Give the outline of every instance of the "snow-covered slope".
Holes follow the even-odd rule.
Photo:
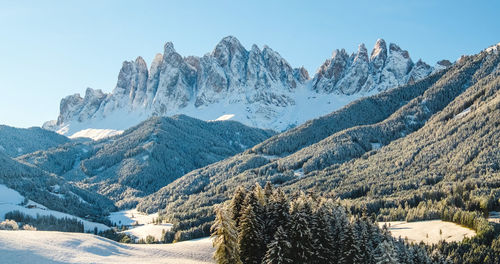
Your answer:
[[[73,139],[80,138],[89,138],[94,140],[98,140],[122,134],[124,130],[103,129],[92,129],[88,128],[90,129],[85,129],[77,132],[70,136],[69,138]]]
[[[157,54],[148,70],[145,62],[140,56],[134,61],[125,61],[119,74],[117,84],[113,91],[107,95],[100,90],[87,89],[83,98],[78,93],[62,99],[60,106],[60,114],[57,121],[48,121],[44,127],[66,135],[73,135],[83,129],[105,129],[124,130],[153,115],[166,116],[184,114],[205,120],[215,120],[222,116],[241,122],[247,125],[281,131],[338,109],[355,99],[423,78],[432,72],[433,68],[421,61],[413,63],[408,52],[391,43],[388,49],[384,40],[379,39],[369,56],[364,44],[360,44],[358,52],[349,56],[344,50],[336,50],[331,58],[324,63],[312,79],[304,68],[294,68],[275,51],[266,46],[261,49],[254,44],[250,50],[246,50],[235,37],[229,36],[221,40],[212,52],[200,57],[183,57],[176,52],[172,43],[165,44],[163,54]]]
[[[111,213],[109,218],[112,223],[117,226],[126,226],[129,228],[123,232],[136,239],[136,241],[140,239],[145,239],[149,235],[154,237],[159,240],[161,239],[163,232],[168,231],[172,228],[173,225],[169,223],[154,223],[156,218],[158,218],[158,213],[150,214],[145,214],[135,209],[131,209]]]
[[[51,215],[57,218],[75,218],[83,223],[85,231],[94,231],[94,227],[101,231],[109,229],[109,227],[103,224],[89,221],[82,219],[82,218],[71,215],[57,211],[51,210],[42,205],[37,203],[30,200],[24,205],[20,205],[24,202],[25,197],[21,195],[16,191],[7,187],[4,185],[0,184],[0,221],[5,220],[5,214],[9,212],[15,211],[19,211],[25,214],[33,217],[37,217],[37,215],[44,216],[49,216]]]
[[[212,257],[213,249],[211,240],[207,238],[170,244],[132,245],[118,243],[105,238],[89,234],[79,233],[70,233],[43,231],[0,231],[0,254],[2,263],[32,264],[65,263],[123,263],[170,263],[197,264],[214,263]]]

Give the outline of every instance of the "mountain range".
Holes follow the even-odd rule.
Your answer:
[[[65,97],[60,104],[60,113],[57,120],[46,122],[43,127],[68,136],[87,129],[124,130],[152,116],[171,116],[177,114],[184,114],[204,120],[223,120],[232,119],[254,127],[283,131],[309,120],[334,111],[358,98],[380,92],[396,86],[414,82],[427,76],[432,72],[451,66],[450,61],[440,61],[434,68],[419,60],[414,64],[408,52],[393,44],[387,45],[383,39],[377,40],[373,49],[369,54],[364,44],[359,45],[357,52],[349,55],[344,49],[334,51],[332,57],[320,66],[316,74],[311,78],[305,68],[294,68],[277,52],[266,46],[261,49],[254,45],[247,51],[235,37],[229,36],[222,39],[215,47],[213,51],[201,57],[190,56],[184,57],[177,53],[171,41],[165,44],[163,53],[155,56],[149,68],[143,58],[139,57],[134,61],[125,61],[118,75],[118,82],[110,94],[88,88],[83,97],[77,94]]]
[[[301,190],[324,194],[337,199],[361,213],[383,215],[404,206],[407,211],[423,202],[440,201],[451,203],[455,188],[468,188],[471,193],[469,197],[471,206],[475,203],[473,199],[490,199],[481,196],[491,194],[492,203],[498,195],[499,152],[500,64],[500,43],[476,55],[462,57],[452,66],[418,81],[385,91],[373,96],[357,100],[339,110],[272,137],[244,152],[224,160],[190,172],[146,198],[138,205],[138,209],[145,212],[162,211],[166,219],[175,219],[182,224],[176,230],[193,234],[202,234],[206,228],[205,222],[213,220],[212,205],[222,202],[239,186],[249,187],[256,182],[262,185],[267,181],[291,191]],[[449,205],[465,208],[465,202]],[[469,187],[455,187],[462,184]]]

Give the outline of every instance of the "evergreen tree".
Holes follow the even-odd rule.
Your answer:
[[[340,246],[341,244],[340,260],[339,262],[343,264],[350,264],[354,263],[354,260],[357,252],[359,252],[359,249],[357,248],[357,244],[355,240],[355,236],[354,232],[353,227],[350,223],[349,225],[347,225],[341,239]]]
[[[292,203],[290,219],[288,224],[287,229],[290,239],[292,243],[292,260],[296,263],[310,263],[313,258],[312,257],[314,251],[313,238],[310,228],[310,224],[311,220],[310,215],[311,210],[306,206],[309,206],[305,202],[303,196],[302,196]]]
[[[399,262],[393,245],[389,241],[385,240],[383,242],[379,244],[379,246],[375,249],[374,260],[376,264],[398,264]]]
[[[294,263],[291,258],[291,254],[292,246],[288,237],[282,226],[277,228],[273,241],[269,244],[268,249],[264,258],[263,263],[266,264],[290,264]]]
[[[256,213],[253,205],[249,203],[241,216],[240,223],[240,232],[238,238],[238,242],[240,250],[240,255],[241,259],[244,264],[260,264],[262,260],[266,250],[265,244],[263,243],[264,237],[262,231],[262,226],[259,217]]]
[[[242,211],[242,208],[244,205],[246,195],[246,191],[243,187],[239,186],[235,191],[230,203],[231,217],[234,221],[237,228],[239,227],[239,223]]]
[[[219,205],[216,209],[216,217],[211,229],[213,241],[213,245],[216,250],[214,254],[214,258],[217,264],[242,264],[239,254],[238,239],[238,234],[236,230],[235,224],[229,213],[228,207],[226,203]]]

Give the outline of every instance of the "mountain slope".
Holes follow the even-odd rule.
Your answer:
[[[373,97],[359,100],[328,116],[307,123],[297,128],[270,138],[249,151],[189,173],[147,198],[137,207],[141,210],[150,212],[166,208],[167,217],[174,217],[186,222],[179,228],[185,230],[210,220],[212,216],[211,205],[227,199],[227,192],[231,192],[238,186],[249,186],[255,182],[263,183],[270,181],[275,184],[287,186],[288,190],[303,190],[314,189],[336,197],[366,200],[375,195],[382,197],[406,188],[421,192],[446,177],[463,180],[472,177],[463,171],[457,176],[452,173],[463,166],[467,171],[477,167],[485,173],[474,174],[487,181],[488,188],[496,188],[495,176],[500,168],[498,153],[498,76],[500,72],[500,57],[498,52],[490,51],[476,55],[463,57],[452,67],[411,85],[400,87]],[[385,100],[378,101],[386,109],[394,109],[377,121],[378,108],[358,110],[360,105],[375,101],[385,96]],[[331,133],[328,137],[319,132],[310,136],[308,132],[321,129],[336,124],[327,121],[336,121],[347,129],[336,131],[330,128]],[[421,85],[422,90],[407,101],[391,100]],[[408,169],[416,157],[421,159],[417,172]],[[366,118],[361,122],[350,118],[352,111]],[[384,150],[395,148],[389,155],[383,157]],[[463,117],[470,115],[470,122],[462,123]],[[432,144],[431,137],[443,142]],[[376,201],[377,206],[385,203]],[[408,179],[416,174],[415,179]]]
[[[219,121],[207,122],[181,115],[169,118],[165,117],[153,117],[115,137],[95,142],[72,143],[45,151],[41,151],[22,156],[18,159],[30,163],[42,169],[62,176],[69,180],[73,181],[79,186],[103,194],[117,202],[117,205],[127,207],[135,205],[140,197],[152,193],[188,172],[215,162],[236,154],[272,136],[275,132],[248,127],[233,121]]]
[[[20,128],[16,128],[3,125],[0,125],[0,152],[3,152],[9,156],[14,157],[39,150],[43,150],[69,142],[70,140],[66,137],[50,131],[36,127],[26,129]]]
[[[124,130],[151,116],[169,116],[177,114],[184,114],[205,120],[214,120],[223,115],[232,115],[233,119],[255,127],[272,129],[282,131],[311,119],[331,112],[360,97],[376,93],[400,85],[414,82],[429,75],[434,69],[421,61],[413,63],[408,52],[391,43],[388,49],[384,40],[378,39],[370,57],[363,43],[355,54],[349,55],[343,50],[334,52],[332,57],[323,64],[312,80],[304,68],[293,68],[277,52],[266,46],[261,50],[255,45],[247,51],[235,37],[230,36],[221,40],[212,52],[200,57],[189,56],[185,58],[176,52],[172,43],[165,44],[163,54],[157,54],[148,69],[144,60],[140,56],[134,61],[125,61],[119,73],[116,86],[110,95],[88,87],[83,98],[78,93],[62,99],[60,106],[60,114],[57,120],[48,122],[43,126],[69,136],[83,129],[107,129]],[[309,105],[316,105],[313,110]]]
[[[32,200],[49,208],[58,211],[63,212],[93,220],[102,221],[104,215],[115,208],[111,201],[98,194],[84,190],[67,183],[64,179],[56,175],[47,173],[31,165],[22,163],[12,159],[4,154],[0,152],[0,184],[3,184],[10,188],[15,190],[28,199]]]

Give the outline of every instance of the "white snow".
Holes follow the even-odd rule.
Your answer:
[[[82,222],[86,231],[93,231],[96,226],[99,231],[101,231],[109,229],[109,227],[103,224],[99,223],[91,222],[75,216],[60,212],[48,209],[44,206],[30,200],[27,205],[35,206],[32,208],[28,208],[24,206],[20,205],[24,200],[24,197],[16,191],[5,186],[0,184],[0,221],[5,220],[5,214],[12,211],[18,211],[22,212],[27,215],[34,217],[38,215],[45,216],[52,215],[57,218],[75,218]]]
[[[500,224],[500,212],[492,211],[493,212],[489,212],[489,216],[488,221],[495,223]]]
[[[467,237],[472,237],[476,235],[475,231],[451,222],[447,222],[440,220],[432,220],[428,221],[408,222],[403,221],[379,222],[379,226],[381,227],[385,224],[387,224],[389,230],[394,237],[399,238],[397,237],[408,238],[408,242],[423,242],[427,244],[434,244],[443,239],[448,242],[455,241],[460,241]]]
[[[217,121],[223,121],[232,119],[235,115],[233,114],[227,114],[223,115],[219,117],[216,119],[214,120]]]
[[[294,171],[294,176],[299,178],[303,178],[304,176],[304,172],[302,168],[298,169]]]
[[[128,230],[124,231],[125,234],[132,235],[136,240],[136,241],[142,238],[145,239],[149,234],[157,239],[161,239],[162,233],[163,231],[167,231],[172,228],[172,224],[168,223],[154,224],[154,219],[158,217],[158,213],[150,214],[144,214],[140,212],[135,209],[130,209],[132,210],[127,210],[116,212],[111,213],[109,217],[110,221],[118,226],[128,226]]]
[[[452,118],[454,119],[458,119],[463,117],[468,114],[471,110],[471,108],[469,107],[465,109],[461,112]]]
[[[98,140],[122,134],[124,130],[104,129],[94,129],[91,128],[87,129],[81,130],[68,137],[72,139],[79,138],[89,138],[97,141]],[[57,132],[60,133],[59,131]]]
[[[283,87],[269,87],[269,91],[274,91],[292,100],[290,104],[283,106],[278,106],[261,102],[247,103],[247,97],[252,97],[252,94],[237,93],[229,95],[225,98],[207,105],[196,107],[194,102],[188,102],[187,106],[182,108],[171,108],[163,116],[171,116],[182,114],[207,121],[233,120],[254,127],[283,131],[312,119],[328,114],[338,109],[357,99],[378,93],[378,91],[362,92],[351,95],[347,95],[335,93],[328,94],[318,93],[312,90],[310,81],[306,84],[299,86],[293,91],[283,91]],[[73,120],[59,128],[57,132],[64,135],[73,135],[69,138],[85,137],[97,139],[98,131],[122,131],[140,123],[148,118],[153,114],[152,109],[135,109],[131,111],[125,105],[124,108],[118,108],[106,113],[105,118],[98,117],[82,122]]]
[[[125,225],[127,226],[131,225],[135,222],[137,222],[137,224],[142,225],[152,223],[154,219],[158,217],[158,213],[150,214],[145,214],[140,212],[135,209],[129,209],[131,210],[126,210],[115,212],[110,213],[109,217],[108,217],[111,222],[119,226],[121,225]]]
[[[140,239],[145,239],[149,235],[154,237],[158,240],[160,240],[164,231],[168,231],[172,228],[173,224],[154,224],[150,223],[152,224],[147,224],[138,226],[136,227],[132,226],[129,230],[123,231],[123,233],[130,235],[137,241]]]
[[[22,203],[24,199],[25,198],[16,191],[5,186],[0,184],[0,206],[4,204],[10,204],[17,205]],[[1,215],[0,217],[2,217],[5,215]]]
[[[380,143],[374,142],[376,143],[370,143],[372,148],[372,150],[377,150],[381,148],[382,146],[382,144]]]
[[[210,239],[206,238],[170,244],[153,244],[143,245],[121,244],[95,235],[80,233],[71,233],[40,231],[0,231],[0,255],[4,263],[35,263],[39,264],[54,263],[119,263],[123,264],[134,263],[173,263],[194,264],[215,263],[212,258],[214,250]]]

